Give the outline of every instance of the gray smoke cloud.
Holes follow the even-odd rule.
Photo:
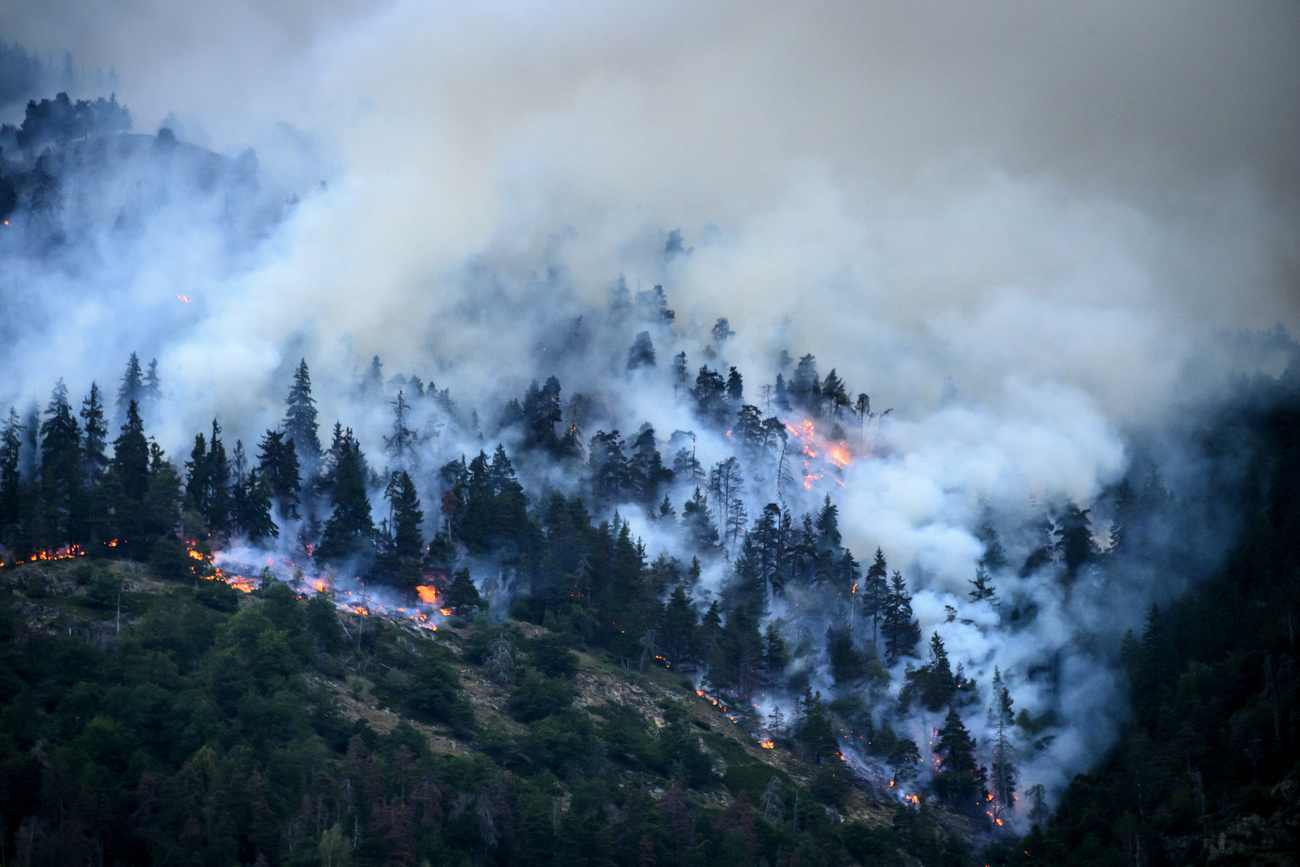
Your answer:
[[[943,606],[962,600],[982,549],[973,532],[983,505],[1009,520],[1035,503],[1092,502],[1131,467],[1131,433],[1158,429],[1183,407],[1221,394],[1234,372],[1278,361],[1233,353],[1225,332],[1300,326],[1300,166],[1293,157],[1300,138],[1300,10],[1293,4],[893,4],[661,3],[633,9],[593,3],[284,2],[81,4],[0,2],[1,38],[116,71],[139,132],[152,133],[170,116],[182,137],[234,159],[250,146],[258,154],[262,201],[277,217],[232,250],[209,220],[153,219],[126,248],[104,242],[76,268],[12,267],[4,274],[5,313],[22,321],[0,358],[5,404],[42,399],[58,374],[75,393],[114,381],[129,350],[160,358],[169,406],[154,429],[173,456],[216,413],[247,441],[279,419],[289,371],[301,355],[310,360],[324,419],[341,418],[376,444],[387,418],[355,401],[350,386],[371,358],[453,388],[456,399],[487,412],[540,376],[558,373],[567,390],[604,396],[590,427],[701,429],[661,377],[618,392],[607,381],[634,337],[594,329],[596,348],[563,356],[572,319],[606,303],[621,274],[632,289],[663,283],[678,314],[675,334],[655,336],[661,371],[680,349],[697,365],[714,319],[726,315],[737,334],[725,353],[754,390],[775,377],[777,352],[814,353],[894,419],[876,434],[874,458],[851,463],[837,492],[846,543],[863,558],[879,544],[910,578],[924,634],[937,629],[983,683],[1000,665],[1020,706],[1064,720],[1026,777],[1057,790],[1110,743],[1122,711],[1122,683],[1098,645],[1177,589],[1142,574],[1126,584],[1066,591],[1046,580],[1024,588],[1041,613],[1030,630],[1008,635],[980,605],[948,623]],[[1028,672],[1041,657],[1057,657],[1061,689],[1031,682]],[[193,214],[213,203],[187,191],[168,201]],[[716,461],[728,446],[701,436],[701,453]],[[664,254],[671,229],[682,230],[683,250]],[[749,490],[751,516],[771,496]],[[464,446],[447,432],[443,460]]]

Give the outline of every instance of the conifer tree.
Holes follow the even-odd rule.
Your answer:
[[[939,771],[935,779],[935,785],[939,795],[955,808],[966,813],[974,812],[982,800],[983,777],[975,756],[976,741],[970,735],[955,708],[950,707],[943,726],[939,731],[937,752],[940,756]]]
[[[414,484],[406,470],[392,472],[385,494],[390,506],[389,528],[392,535],[389,541],[388,568],[401,584],[411,586],[419,583],[422,572],[421,568],[424,546],[420,528],[424,518]]]
[[[43,522],[47,536],[41,542],[42,547],[51,547],[72,541],[79,533],[83,502],[84,470],[81,448],[80,429],[69,403],[66,387],[61,377],[57,382],[46,410],[46,420],[40,425]]]
[[[969,598],[975,602],[994,599],[997,593],[991,582],[989,573],[982,562],[977,567],[976,576],[974,580],[967,582],[972,584],[972,589],[969,594]]]
[[[469,614],[482,605],[482,599],[470,576],[469,568],[463,568],[454,573],[453,579],[444,596],[444,602],[448,609],[458,615]]]
[[[84,400],[80,414],[84,424],[83,461],[88,482],[95,484],[101,479],[109,463],[106,453],[107,439],[107,425],[105,419],[101,392],[93,381],[90,392]]]
[[[151,411],[156,408],[161,399],[161,382],[156,358],[150,361],[142,386],[141,406]]]
[[[394,409],[394,419],[392,427],[392,435],[384,437],[386,451],[391,454],[396,465],[402,468],[414,467],[417,461],[415,446],[418,440],[418,431],[408,427],[410,406],[405,400],[403,390],[399,390],[396,399],[390,403]]]
[[[240,531],[249,541],[255,544],[268,537],[279,537],[279,529],[271,516],[271,499],[265,479],[259,473],[255,467],[248,471],[245,481],[241,485],[243,496],[241,506],[237,514],[237,520]]]
[[[726,388],[727,398],[733,406],[743,404],[743,377],[735,366],[731,366],[729,369]]]
[[[300,469],[294,439],[285,440],[285,432],[267,430],[259,444],[259,468],[263,482],[283,519],[297,519],[301,488]]]
[[[122,426],[120,435],[114,440],[114,454],[110,466],[125,496],[138,502],[144,498],[149,486],[149,444],[143,433],[143,425],[136,402],[132,399],[126,407],[126,420]]]
[[[892,575],[890,590],[884,607],[881,632],[884,639],[886,661],[892,666],[902,655],[913,655],[921,634],[919,624],[913,617],[911,605],[911,596],[907,593],[906,584],[900,572],[895,570]]]
[[[286,399],[286,414],[281,426],[286,436],[293,441],[303,474],[309,478],[314,477],[320,468],[322,449],[318,434],[317,412],[307,363],[304,357],[295,371],[294,378]]]
[[[140,405],[144,398],[144,392],[143,373],[137,353],[131,352],[117,395],[116,407],[119,418],[125,421],[129,404],[133,401],[137,403],[137,412],[140,412]]]
[[[806,686],[803,704],[802,724],[796,736],[797,740],[807,748],[816,764],[821,764],[823,760],[837,757],[839,753],[839,744],[821,701],[820,691],[813,693]]]
[[[880,618],[886,610],[889,597],[889,568],[883,551],[876,549],[876,558],[867,569],[866,579],[862,586],[862,613],[871,618],[871,641],[873,647],[879,639]]]
[[[374,527],[365,485],[364,459],[359,445],[349,428],[341,437],[331,501],[334,509],[326,523],[317,555],[326,560],[339,560],[354,555],[367,555],[371,553]]]
[[[712,551],[717,548],[719,540],[717,529],[710,517],[707,500],[699,488],[695,487],[693,497],[684,504],[681,519],[688,538],[699,551]]]
[[[677,396],[685,389],[689,377],[687,365],[687,354],[683,351],[673,357],[673,379],[674,395]]]
[[[229,482],[230,468],[223,442],[220,437],[222,430],[214,417],[208,456],[208,467],[207,480],[209,485],[208,508],[204,515],[205,521],[211,531],[224,533],[229,531],[231,502]]]
[[[652,367],[656,366],[655,352],[649,331],[643,331],[638,333],[633,344],[628,351],[627,370],[634,370],[644,367]]]
[[[14,527],[18,523],[21,511],[20,498],[20,473],[19,469],[23,436],[23,426],[18,412],[11,407],[6,421],[0,433],[0,542],[8,543],[10,539],[9,529]]]
[[[1015,805],[1015,794],[1018,774],[1014,761],[1014,749],[1010,742],[1011,728],[1014,722],[1013,702],[996,666],[993,684],[994,699],[990,711],[995,730],[991,768],[991,784],[994,808],[994,820],[998,820],[1003,812],[1013,810]]]

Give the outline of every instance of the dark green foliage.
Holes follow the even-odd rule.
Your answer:
[[[562,679],[548,677],[533,668],[527,672],[522,680],[511,693],[508,705],[513,716],[522,722],[533,722],[557,712],[572,704],[572,693],[567,683]]]
[[[975,753],[976,741],[971,737],[955,708],[950,708],[940,731],[936,751],[940,757],[939,772],[936,776],[935,784],[938,794],[956,810],[967,813],[975,813],[983,806],[984,796],[983,769],[979,767]]]
[[[859,680],[866,675],[866,661],[861,651],[855,646],[848,628],[832,628],[827,632],[827,650],[832,670],[832,674],[836,683],[851,683]]]
[[[482,605],[482,599],[470,576],[468,568],[456,571],[451,583],[443,597],[446,607],[456,614],[461,615],[469,614]]]
[[[802,721],[796,733],[796,740],[807,749],[813,762],[819,765],[825,760],[839,760],[839,745],[822,702],[820,691],[814,694],[806,690],[803,705]]]
[[[262,483],[282,518],[295,519],[299,517],[298,510],[301,489],[300,468],[294,439],[286,437],[284,432],[267,430],[259,444],[260,453],[258,466]]]
[[[569,649],[568,644],[562,636],[548,635],[534,639],[530,647],[530,661],[535,668],[547,677],[565,679],[572,678],[577,668],[577,657]]]
[[[293,381],[286,399],[286,415],[282,423],[285,436],[295,444],[296,453],[308,475],[314,474],[319,466],[322,450],[318,434],[317,411],[311,393],[310,373],[304,357],[295,372]]]
[[[921,636],[919,624],[912,614],[911,597],[907,592],[905,582],[900,572],[895,570],[892,576],[889,591],[882,606],[881,627],[881,635],[885,644],[885,658],[891,666],[902,656],[913,656]]]
[[[223,581],[217,580],[205,580],[200,582],[195,586],[194,593],[195,601],[217,611],[228,613],[233,613],[238,609],[241,593]]]
[[[200,561],[191,558],[184,545],[171,536],[163,536],[155,542],[149,560],[149,566],[159,577],[169,580],[189,580],[197,577]]]
[[[364,459],[359,445],[349,429],[338,438],[336,454],[332,455],[334,462],[332,469],[333,483],[331,498],[333,511],[326,523],[317,555],[325,560],[341,560],[352,556],[367,557],[373,553],[374,528],[369,500],[366,492]]]

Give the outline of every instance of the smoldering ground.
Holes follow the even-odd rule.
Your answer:
[[[834,489],[848,545],[861,556],[881,545],[913,583],[924,634],[936,629],[982,678],[999,664],[1021,705],[1067,720],[1035,775],[1056,787],[1103,750],[1122,711],[1112,659],[1085,639],[1102,626],[1131,625],[1168,588],[1147,571],[1121,594],[1029,583],[1040,616],[1026,633],[1004,634],[974,614],[949,624],[943,606],[960,600],[981,551],[974,533],[983,503],[1010,529],[1034,503],[1093,502],[1131,468],[1133,441],[1227,390],[1233,371],[1286,362],[1232,350],[1224,332],[1300,325],[1296,288],[1300,190],[1294,159],[1300,13],[1282,2],[1229,11],[1209,4],[1008,6],[669,4],[630,10],[583,4],[286,4],[145,4],[87,12],[69,3],[4,3],[4,38],[116,71],[137,132],[152,134],[170,113],[232,162],[251,145],[258,157],[259,193],[278,218],[232,247],[208,197],[179,190],[129,244],[96,227],[56,257],[7,260],[0,279],[10,335],[2,358],[6,405],[43,401],[55,376],[66,376],[74,395],[114,381],[131,349],[159,359],[167,396],[153,430],[174,457],[217,413],[232,440],[277,424],[292,364],[309,358],[323,419],[341,418],[377,449],[388,407],[359,400],[353,386],[375,353],[394,371],[431,379],[485,416],[548,374],[594,401],[587,428],[694,430],[706,465],[729,450],[676,400],[665,372],[674,353],[743,370],[751,398],[776,375],[779,350],[811,354],[894,415]],[[624,381],[626,350],[644,324],[608,322],[603,310],[621,274],[631,292],[662,284],[678,317],[654,335],[660,376]],[[428,466],[479,446],[469,424],[431,416]],[[1027,679],[1034,658],[1056,658],[1063,682],[1097,687],[1049,691]],[[719,315],[737,332],[714,360],[703,355]],[[753,478],[746,493],[751,516],[773,493]]]

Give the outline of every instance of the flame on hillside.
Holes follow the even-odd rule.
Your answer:
[[[810,420],[805,420],[797,425],[785,424],[786,430],[798,445],[803,458],[803,484],[806,489],[812,489],[814,483],[824,479],[829,471],[836,475],[853,461],[853,455],[846,442],[839,440],[830,440],[817,431],[815,423]],[[842,486],[843,482],[835,477],[836,482]]]

